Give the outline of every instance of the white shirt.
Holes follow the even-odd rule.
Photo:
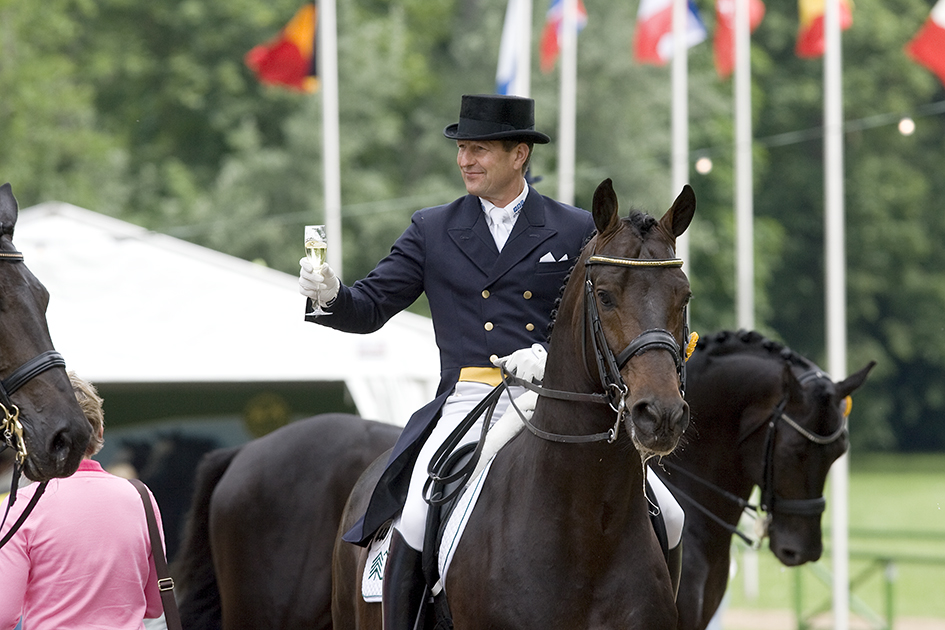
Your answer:
[[[503,208],[498,207],[487,200],[479,198],[485,215],[487,224],[495,240],[497,248],[501,252],[506,242],[528,194],[528,186],[524,183],[522,192],[507,206]]]

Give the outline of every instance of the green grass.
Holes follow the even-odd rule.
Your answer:
[[[883,556],[895,560],[892,605],[896,616],[925,617],[945,619],[945,454],[921,455],[854,454],[850,458],[848,515],[850,528],[849,546],[851,553],[849,573],[852,580],[864,573],[864,580],[851,591],[882,618],[886,613],[884,564],[861,556]],[[729,586],[730,608],[783,609],[794,611],[797,575],[801,573],[805,614],[818,607],[829,606],[830,586],[818,581],[814,574],[830,570],[831,485],[829,479],[826,491],[828,506],[824,516],[825,554],[814,569],[806,567],[789,569],[780,564],[765,546],[758,554],[758,595],[753,599],[746,594],[745,582],[744,545],[737,545],[738,569]]]

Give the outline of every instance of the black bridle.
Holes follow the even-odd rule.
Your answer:
[[[11,396],[30,380],[47,370],[58,367],[65,367],[65,361],[56,350],[48,350],[31,359],[13,371],[9,377],[0,381],[0,410],[3,416],[0,420],[0,433],[2,440],[0,451],[11,448],[16,452],[10,493],[6,512],[3,518],[4,523],[11,506],[15,503],[19,477],[28,454],[25,441],[23,424],[20,420],[20,410],[13,402]],[[42,482],[27,507],[11,529],[0,541],[0,548],[4,545],[21,525],[45,489],[48,482]],[[23,262],[25,256],[20,252],[0,252],[0,262]]]
[[[683,468],[669,461],[663,461],[660,465],[690,478],[737,505],[743,510],[749,509],[758,514],[762,512],[772,515],[818,517],[825,511],[826,501],[823,496],[805,499],[785,499],[777,496],[774,488],[775,446],[778,425],[782,421],[812,443],[823,446],[831,444],[847,433],[849,402],[843,416],[843,420],[839,428],[830,435],[822,436],[803,427],[785,412],[789,396],[786,391],[764,423],[758,425],[740,437],[738,441],[739,445],[763,426],[767,427],[764,445],[763,466],[760,504],[756,506]],[[753,541],[734,525],[729,524],[672,484],[664,479],[674,494],[684,499],[723,528],[738,536],[749,545],[759,544],[761,540]],[[817,368],[803,374],[798,380],[801,384],[816,378],[830,378]],[[761,529],[761,539],[766,535],[767,521]]]
[[[795,430],[812,443],[823,446],[833,443],[847,433],[847,417],[844,413],[842,422],[835,432],[824,437],[807,430],[789,416],[785,411],[788,396],[786,392],[767,421],[767,430],[765,440],[765,455],[763,469],[763,483],[760,506],[762,510],[771,513],[798,516],[819,516],[825,511],[826,501],[823,496],[807,499],[784,499],[777,496],[774,487],[774,458],[775,440],[779,422],[782,421]],[[830,378],[819,370],[812,370],[802,375],[797,381],[802,385],[807,381],[817,378]],[[747,439],[749,433],[739,441]]]
[[[582,393],[548,389],[513,377],[504,377],[507,382],[511,380],[545,397],[565,400],[608,404],[616,414],[616,423],[608,431],[587,435],[566,435],[548,432],[533,425],[530,419],[521,414],[526,427],[536,436],[550,441],[566,443],[585,443],[605,440],[609,443],[616,441],[626,412],[626,401],[631,393],[620,372],[632,358],[649,350],[658,349],[668,351],[674,360],[681,393],[685,392],[685,372],[686,350],[681,348],[672,333],[664,329],[649,329],[639,334],[620,352],[615,355],[607,342],[600,316],[595,288],[590,275],[590,268],[594,266],[614,266],[634,268],[680,268],[683,264],[682,259],[639,259],[592,255],[585,261],[584,302],[582,329],[582,349],[587,347],[586,333],[590,328],[599,378],[604,393]],[[688,321],[684,312],[684,340],[689,340]],[[585,360],[585,371],[590,373],[586,360],[586,353],[581,353]]]

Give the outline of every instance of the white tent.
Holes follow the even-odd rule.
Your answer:
[[[430,319],[402,312],[378,332],[367,335],[346,334],[303,321],[304,302],[295,277],[65,203],[49,202],[20,211],[13,242],[25,254],[26,263],[51,294],[47,316],[51,337],[69,366],[96,384],[183,383],[344,382],[361,416],[403,424],[412,412],[433,398],[439,374],[438,355]]]

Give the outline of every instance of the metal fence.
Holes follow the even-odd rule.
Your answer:
[[[895,552],[883,553],[866,550],[850,549],[849,556],[852,561],[866,562],[855,575],[851,575],[849,587],[850,597],[850,610],[866,622],[872,630],[893,630],[896,617],[896,596],[895,589],[899,565],[932,565],[945,567],[945,556]],[[794,602],[798,630],[810,630],[815,627],[814,622],[815,617],[831,610],[830,587],[832,583],[832,573],[821,563],[811,563],[794,571]],[[877,530],[851,529],[849,533],[850,539],[858,541],[883,540],[924,544],[932,543],[938,545],[945,543],[945,533],[903,530]],[[882,577],[882,601],[878,607],[883,611],[879,613],[856,591],[878,574]],[[812,604],[804,600],[804,582],[811,577],[827,586],[827,596]],[[942,584],[945,588],[945,579]]]

